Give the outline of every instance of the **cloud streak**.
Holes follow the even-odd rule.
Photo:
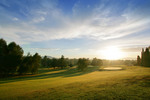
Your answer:
[[[148,29],[150,24],[150,13],[146,14],[146,10],[150,8],[150,7],[143,7],[135,8],[132,10],[130,10],[134,8],[132,7],[128,5],[121,11],[117,15],[115,14],[118,9],[117,5],[113,5],[114,4],[107,5],[107,2],[102,2],[90,8],[92,6],[87,5],[86,4],[84,8],[85,13],[81,11],[82,6],[81,4],[77,2],[72,8],[72,15],[65,15],[63,11],[59,8],[57,8],[56,3],[58,2],[52,3],[50,1],[50,8],[46,3],[42,3],[40,10],[38,9],[30,8],[29,6],[30,10],[25,15],[29,16],[28,20],[23,20],[19,21],[17,17],[15,17],[12,20],[12,24],[6,25],[5,26],[1,24],[0,27],[0,31],[1,37],[7,38],[8,39],[20,41],[22,43],[27,43],[40,41],[58,39],[66,39],[82,37],[86,36],[90,38],[98,39],[99,40],[103,39],[106,40],[110,39],[119,38],[127,35],[136,33]],[[139,16],[138,11],[142,10],[140,9],[144,9],[145,12],[141,12]],[[22,5],[19,1],[15,4],[20,6]],[[9,15],[14,16],[14,14]],[[121,5],[119,4],[118,4],[119,7]],[[14,22],[13,21],[17,21],[16,23]],[[23,10],[22,13],[24,12]]]
[[[76,46],[71,48],[67,48],[68,44],[65,48],[59,48],[59,45],[55,47],[61,49],[59,50],[43,49],[42,46],[36,49],[32,49],[26,48],[25,52],[26,51],[38,51],[48,53],[53,52],[61,54],[61,52],[68,53],[72,56],[72,52],[75,53],[82,53],[87,55],[90,51],[89,56],[93,52],[97,52],[98,47],[95,46],[95,48],[90,47],[94,43],[98,44],[98,46],[102,47],[110,45],[116,45],[123,48],[126,52],[131,51],[135,51],[132,48],[135,48],[148,46],[150,42],[150,33],[149,35],[150,29],[149,30],[150,22],[150,1],[148,0],[143,1],[139,0],[96,0],[92,1],[77,0],[69,6],[67,4],[62,6],[61,0],[49,0],[27,1],[21,0],[23,1],[15,0],[13,2],[10,0],[0,0],[0,37],[5,39],[9,42],[14,41],[22,45],[31,44],[36,42],[53,41],[57,40],[81,39],[85,38],[90,41],[85,41],[91,44],[86,49],[88,50],[84,53],[82,51],[84,47]],[[131,48],[131,49],[126,50],[126,47]],[[71,7],[69,8],[63,8],[65,7]],[[82,46],[86,46],[83,43]]]

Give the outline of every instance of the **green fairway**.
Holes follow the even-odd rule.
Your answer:
[[[121,100],[119,99],[128,100],[141,100],[141,99],[145,100],[149,100],[150,98],[150,68],[146,67],[132,66],[128,67],[124,66],[120,66],[124,68],[121,70],[112,70],[114,71],[108,70],[102,70],[98,67],[93,67],[91,66],[86,70],[82,72],[77,71],[75,67],[73,68],[60,70],[58,69],[53,70],[47,69],[41,69],[39,70],[39,74],[35,75],[29,75],[4,79],[0,79],[0,99],[4,100],[11,99],[18,100],[23,99],[30,100],[34,99],[49,100],[55,100],[59,99],[66,100],[78,100],[76,99],[83,100],[98,100],[105,99],[112,100],[116,99]]]

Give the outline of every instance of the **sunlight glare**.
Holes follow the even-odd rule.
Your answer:
[[[114,60],[120,59],[123,58],[124,54],[118,47],[114,46],[110,46],[108,47],[102,52],[105,59]]]

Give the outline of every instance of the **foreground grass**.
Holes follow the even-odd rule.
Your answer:
[[[51,71],[47,69],[41,69],[39,74],[33,76],[13,77],[15,78],[1,79],[0,82],[0,99],[11,99],[18,100],[23,99],[30,100],[34,99],[49,100],[55,100],[59,99],[74,100],[80,99],[85,100],[90,99],[88,100],[103,99],[110,99],[108,100],[116,99],[121,100],[119,99],[130,100],[149,100],[150,98],[150,68],[136,66],[132,66],[130,67],[126,67],[122,68],[125,70],[113,71],[99,71],[98,67],[89,67],[86,71],[82,72],[78,72],[75,68],[70,69],[58,70],[58,69]]]

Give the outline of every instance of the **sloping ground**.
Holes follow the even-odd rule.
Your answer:
[[[2,80],[0,83],[0,99],[14,99],[18,100],[22,99],[31,100],[38,100],[36,99],[45,100],[55,100],[59,99],[64,100],[75,100],[80,99],[84,100],[107,99],[112,100],[116,99],[118,100],[122,99],[127,100],[141,100],[141,99],[145,100],[149,100],[150,98],[150,68],[140,67],[130,66],[132,67],[126,67],[126,70],[114,71],[99,71],[98,68],[91,67],[87,70],[83,72],[79,72],[75,69],[58,70],[50,71],[46,70],[45,72],[35,76],[16,78],[12,80],[8,79],[6,80]]]

